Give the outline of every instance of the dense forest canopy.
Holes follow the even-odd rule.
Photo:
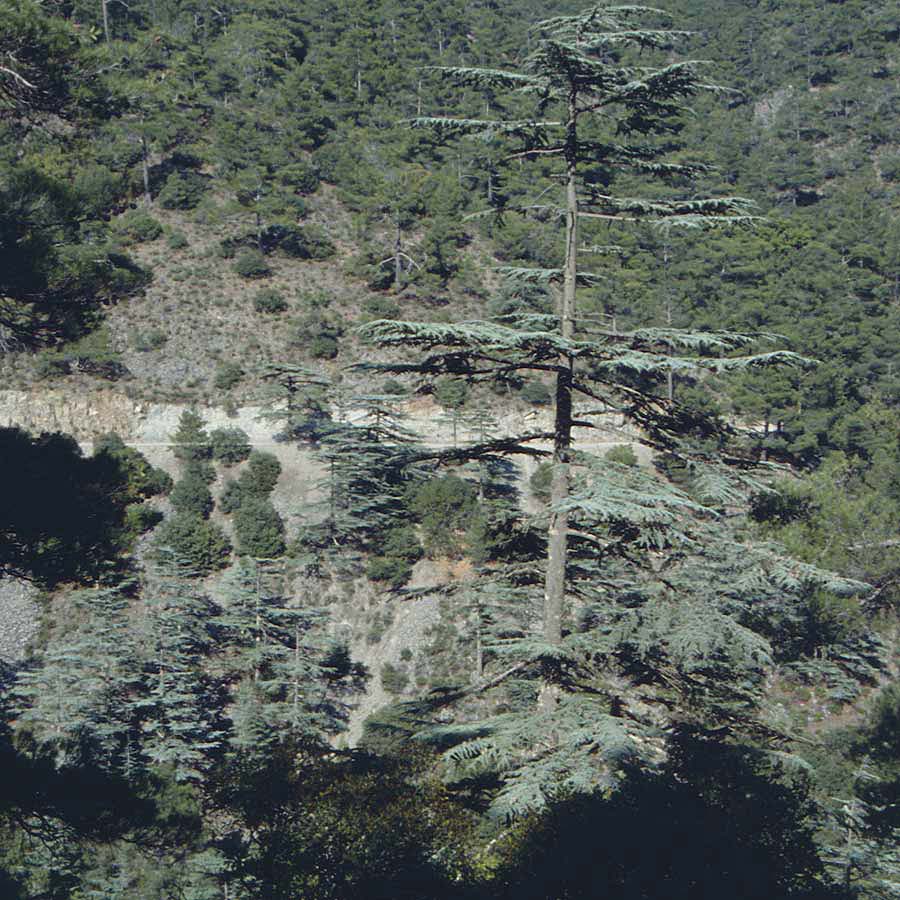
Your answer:
[[[0,577],[37,595],[39,625],[26,652],[2,664],[0,750],[8,777],[0,794],[0,887],[11,898],[260,898],[616,897],[889,898],[900,892],[897,585],[900,574],[900,371],[900,22],[889,4],[671,0],[662,10],[562,2],[350,0],[201,4],[179,0],[0,0],[0,364],[5,390],[40,398],[123,394],[136,404],[175,403],[181,413],[162,454],[113,433],[73,436],[1,428]],[[274,437],[261,447],[237,415],[251,404]],[[316,481],[302,496],[293,483],[305,465]],[[235,420],[207,421],[219,407]]]

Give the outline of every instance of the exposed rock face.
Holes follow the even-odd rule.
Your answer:
[[[110,389],[81,392],[52,388],[39,391],[0,390],[0,426],[16,425],[32,433],[60,431],[72,435],[81,443],[88,444],[99,434],[115,432],[126,442],[140,448],[168,447],[170,438],[177,428],[179,417],[188,404],[157,404],[131,399],[124,393]],[[429,398],[416,398],[402,405],[407,427],[425,443],[435,447],[477,441],[482,436],[462,421],[454,424],[453,418]],[[272,446],[275,426],[262,416],[263,407],[247,406],[230,415],[219,407],[195,407],[210,428],[239,427],[247,432],[253,446]],[[545,409],[522,412],[499,413],[485,437],[491,439],[524,431],[552,431],[551,412]],[[584,449],[628,442],[635,439],[635,433],[623,427],[619,415],[593,417],[600,428],[588,437],[582,429],[580,446]],[[359,414],[351,409],[345,416],[351,423]]]
[[[31,433],[60,432],[70,434],[83,443],[92,440],[96,435],[115,431],[126,441],[134,436],[146,411],[145,406],[130,399],[122,393],[110,390],[77,393],[58,389],[49,389],[36,392],[8,390],[0,391],[0,426],[16,425]]]
[[[9,577],[0,578],[0,661],[10,664],[15,664],[24,658],[27,645],[37,630],[39,619],[39,610],[36,600],[37,590],[27,582]]]

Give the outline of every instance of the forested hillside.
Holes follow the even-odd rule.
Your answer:
[[[35,595],[37,625],[26,652],[10,652],[2,670],[0,885],[9,898],[237,900],[320,898],[888,898],[900,894],[900,638],[896,609],[900,568],[900,19],[890,4],[671,0],[664,10],[511,0],[403,3],[393,0],[227,3],[0,0],[0,388],[26,405],[96,396],[181,414],[161,443],[84,422],[75,436],[1,427],[0,597]]]

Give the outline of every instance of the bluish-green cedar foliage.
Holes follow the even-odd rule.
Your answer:
[[[244,751],[258,753],[280,741],[308,738],[314,739],[342,730],[343,710],[341,692],[357,688],[363,671],[349,662],[343,669],[333,664],[334,644],[327,636],[325,612],[311,603],[312,597],[288,598],[283,592],[284,574],[278,563],[244,559],[230,572],[222,608],[216,622],[232,651],[227,660],[227,677],[236,692],[237,701],[231,713],[233,723],[232,744]]]
[[[321,525],[313,530],[313,538],[318,540],[323,536],[339,539],[360,548],[374,549],[388,531],[406,524],[408,519],[407,488],[420,474],[416,461],[416,449],[413,435],[404,427],[395,396],[369,395],[343,401],[344,413],[349,421],[331,421],[324,427],[318,455],[327,468],[321,487],[325,496]]]
[[[664,755],[663,725],[671,703],[705,720],[730,719],[732,728],[752,719],[772,650],[765,637],[742,622],[736,607],[720,600],[733,580],[721,570],[703,583],[711,596],[703,603],[687,585],[676,590],[660,570],[689,558],[702,570],[707,541],[716,548],[737,544],[719,522],[721,508],[744,502],[749,480],[699,436],[725,434],[726,428],[660,398],[657,387],[673,375],[700,381],[712,375],[807,362],[784,350],[737,356],[759,340],[753,335],[727,331],[687,332],[670,328],[608,329],[580,322],[575,294],[599,283],[603,276],[581,270],[577,255],[592,222],[628,223],[638,219],[689,228],[751,222],[751,204],[737,197],[681,198],[665,192],[644,200],[590,177],[597,165],[630,186],[630,176],[677,180],[702,178],[707,166],[666,160],[664,136],[676,131],[685,100],[708,88],[697,63],[664,60],[655,68],[636,51],[668,51],[683,35],[667,25],[644,25],[658,14],[641,9],[596,7],[580,15],[560,17],[538,24],[530,52],[519,72],[480,68],[446,68],[440,71],[468,88],[519,94],[535,104],[515,120],[424,118],[413,123],[445,135],[512,142],[517,158],[545,161],[565,188],[564,202],[544,201],[540,211],[566,222],[566,255],[556,267],[509,267],[502,273],[514,282],[563,286],[555,317],[525,312],[497,320],[453,323],[374,321],[361,328],[379,346],[420,350],[419,362],[371,365],[381,371],[485,380],[504,374],[555,376],[554,427],[469,448],[468,455],[532,453],[536,438],[554,442],[546,561],[515,569],[513,584],[523,603],[518,629],[488,644],[494,670],[483,681],[431,698],[439,706],[489,689],[514,675],[539,680],[540,708],[527,701],[487,721],[442,726],[429,737],[446,751],[449,778],[460,782],[496,778],[502,783],[493,810],[504,816],[539,806],[559,790],[587,791],[614,782],[626,762],[658,762]],[[590,426],[592,412],[619,410],[631,418],[654,449],[689,463],[692,477],[684,489],[636,468],[572,453],[572,428]],[[836,588],[835,580],[809,566],[794,584],[802,592],[804,579]],[[759,576],[769,586],[791,571],[789,564],[775,562]],[[575,605],[603,610],[574,623],[571,608]],[[484,612],[476,612],[477,635],[483,637]],[[526,614],[541,604],[540,627]]]
[[[226,565],[231,552],[231,543],[220,527],[196,514],[188,513],[179,513],[168,519],[160,526],[155,537],[157,551],[161,553],[173,553],[179,558],[185,559],[198,572],[205,575]]]
[[[189,469],[175,484],[170,494],[171,503],[176,512],[183,515],[192,515],[204,518],[208,517],[214,506],[214,502],[208,486],[201,473],[193,469]]]
[[[137,743],[139,732],[134,700],[142,678],[139,649],[129,625],[126,596],[118,589],[82,591],[70,600],[75,626],[40,653],[39,666],[20,675],[15,693],[22,710],[18,717],[19,727],[29,730],[37,740],[49,744],[63,763],[86,757],[105,770],[131,775],[139,770]]]
[[[210,764],[224,737],[212,681],[202,669],[202,660],[213,642],[208,626],[213,604],[199,592],[196,580],[198,573],[187,560],[169,554],[163,556],[156,570],[151,572],[144,590],[145,615],[142,638],[142,660],[146,673],[144,689],[135,704],[141,718],[141,752],[151,765],[172,767],[177,780],[197,781]]]

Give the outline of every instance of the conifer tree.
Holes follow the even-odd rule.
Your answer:
[[[723,653],[731,660],[719,673],[759,684],[767,653],[763,637],[728,616],[704,622],[704,606],[686,602],[667,622],[656,618],[644,583],[654,577],[633,572],[634,564],[681,554],[694,544],[687,521],[710,522],[747,490],[746,460],[709,449],[711,436],[724,441],[726,428],[668,400],[662,389],[670,372],[699,381],[710,375],[806,361],[786,351],[736,356],[757,338],[734,332],[683,332],[668,328],[598,330],[578,317],[576,290],[599,280],[579,267],[584,221],[617,224],[642,220],[692,228],[751,221],[751,203],[734,197],[696,199],[693,182],[707,167],[666,161],[669,139],[677,130],[685,99],[713,87],[702,82],[699,63],[679,62],[652,67],[636,57],[640,51],[668,51],[683,33],[667,28],[642,27],[641,21],[657,13],[642,8],[594,8],[580,15],[553,18],[535,27],[535,43],[520,71],[456,68],[441,71],[461,84],[531,99],[536,115],[513,120],[426,118],[414,122],[446,136],[502,137],[514,143],[513,158],[542,160],[562,187],[562,203],[543,202],[541,211],[565,221],[565,255],[559,268],[504,270],[514,283],[559,285],[556,316],[520,313],[502,319],[451,324],[376,321],[362,330],[381,347],[420,348],[426,355],[419,363],[371,364],[380,370],[479,380],[512,375],[552,375],[556,381],[553,427],[443,453],[444,457],[477,458],[490,454],[542,453],[535,440],[553,441],[553,471],[545,561],[541,571],[519,572],[515,582],[524,601],[543,583],[541,634],[493,644],[492,654],[513,664],[468,689],[431,699],[440,704],[484,691],[515,673],[537,671],[541,677],[538,712],[510,712],[484,723],[446,726],[438,737],[463,780],[491,775],[504,781],[498,808],[510,812],[536,806],[562,782],[575,790],[614,779],[614,770],[630,757],[651,760],[660,747],[653,739],[654,719],[635,712],[627,690],[591,687],[608,665],[625,684],[634,674],[617,654],[630,640],[661,685],[674,676],[683,700],[696,691],[691,672],[713,677],[703,667]],[[686,490],[629,467],[573,454],[572,429],[591,427],[593,414],[624,411],[657,453],[691,467]],[[689,185],[690,199],[640,198],[614,192],[635,175]],[[637,639],[586,612],[594,601],[606,609],[637,604],[646,627]],[[567,595],[583,608],[584,623],[563,628]],[[573,406],[576,397],[593,405],[583,412]],[[721,532],[707,525],[705,536],[719,539]]]
[[[259,752],[279,741],[290,739],[320,739],[326,734],[340,731],[343,715],[340,704],[333,695],[333,685],[349,673],[337,673],[330,663],[333,647],[324,630],[326,615],[322,609],[304,604],[307,598],[289,599],[284,592],[284,566],[276,561],[241,559],[231,573],[224,602],[216,623],[221,628],[230,651],[226,658],[227,679],[235,688],[235,704],[230,714],[233,728],[231,742],[237,748]]]
[[[214,685],[203,669],[203,661],[210,647],[209,621],[212,603],[198,592],[192,581],[198,574],[170,554],[162,559],[145,590],[145,612],[143,643],[144,684],[141,695],[133,702],[141,717],[142,752],[149,764],[171,767],[177,781],[198,781],[222,742],[223,733],[220,725]]]
[[[712,86],[703,83],[696,62],[680,62],[653,68],[630,61],[636,51],[669,49],[683,34],[669,28],[646,28],[637,21],[647,15],[639,9],[595,7],[582,14],[551,19],[536,25],[537,45],[518,72],[476,68],[450,68],[438,70],[460,84],[477,89],[502,90],[531,98],[540,117],[512,120],[421,118],[413,123],[449,136],[506,137],[514,143],[513,157],[557,163],[555,177],[564,187],[563,206],[546,205],[546,212],[565,216],[565,256],[559,269],[510,269],[504,274],[517,281],[562,284],[554,323],[528,321],[529,332],[502,327],[494,332],[453,333],[421,335],[420,346],[458,346],[455,352],[433,359],[433,371],[451,371],[455,361],[459,374],[480,375],[492,349],[514,351],[506,366],[508,372],[525,370],[553,372],[556,377],[553,470],[543,633],[549,645],[560,643],[568,540],[568,509],[573,419],[573,392],[603,400],[588,383],[576,381],[576,363],[583,359],[594,369],[590,374],[615,386],[628,374],[660,374],[679,368],[696,372],[705,367],[716,370],[716,363],[670,358],[669,351],[680,346],[727,351],[748,342],[743,336],[684,338],[665,330],[624,335],[604,335],[594,343],[576,342],[576,286],[593,284],[599,276],[581,271],[579,226],[584,218],[613,223],[645,219],[698,228],[718,221],[747,222],[752,204],[739,198],[643,199],[611,194],[589,175],[599,167],[616,174],[687,180],[702,174],[704,166],[664,161],[666,147],[661,139],[677,130],[684,100]],[[377,341],[392,343],[391,326],[375,324],[367,330]]]
[[[70,633],[47,647],[41,655],[40,667],[21,674],[15,695],[26,705],[18,719],[40,740],[54,744],[62,760],[86,756],[101,768],[130,775],[138,769],[136,718],[132,704],[140,683],[140,672],[137,651],[126,617],[127,601],[119,588],[79,592],[71,601],[82,623]]]

